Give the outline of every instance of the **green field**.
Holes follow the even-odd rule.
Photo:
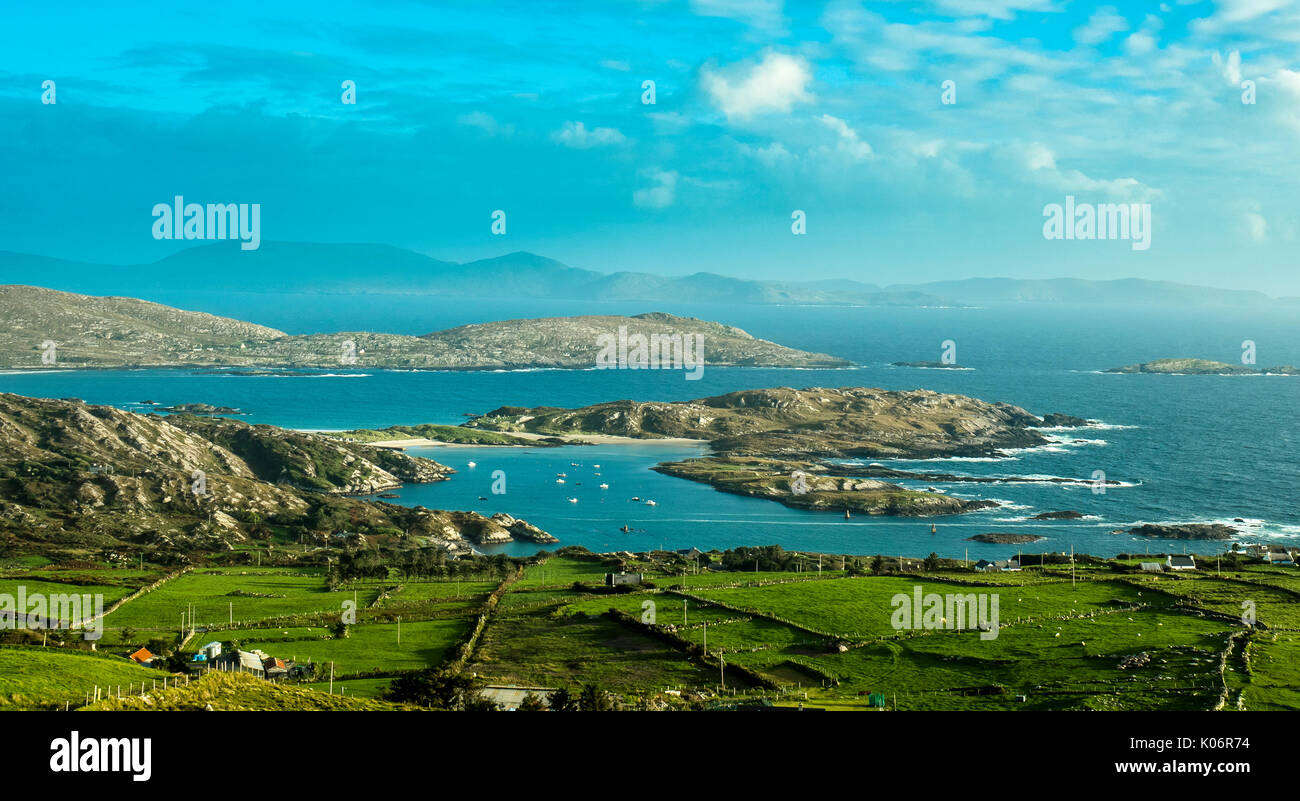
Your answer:
[[[0,647],[0,709],[19,709],[42,708],[68,701],[78,706],[96,686],[115,689],[120,685],[124,692],[145,683],[161,682],[166,673],[140,666],[121,658],[68,649],[17,647]]]

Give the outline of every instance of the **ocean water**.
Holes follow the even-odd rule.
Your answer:
[[[1037,414],[1061,412],[1102,421],[1095,427],[1048,432],[1052,444],[995,460],[883,461],[907,469],[976,475],[1092,478],[1096,470],[1123,484],[1096,495],[1090,488],[1046,483],[934,484],[953,496],[999,500],[1003,506],[966,515],[919,519],[854,516],[789,509],[773,502],[730,495],[649,470],[656,462],[700,455],[705,447],[653,444],[559,448],[431,448],[412,450],[458,470],[449,482],[403,487],[400,503],[514,514],[542,527],[562,540],[598,550],[732,546],[777,543],[786,547],[836,552],[1000,558],[1022,548],[1098,554],[1213,548],[1210,544],[1161,541],[1110,533],[1143,522],[1243,522],[1242,542],[1299,542],[1300,428],[1295,419],[1300,378],[1132,375],[1103,374],[1105,368],[1167,356],[1193,356],[1238,362],[1243,339],[1255,342],[1259,365],[1300,364],[1300,320],[1286,309],[1214,310],[1008,306],[973,309],[750,307],[612,303],[475,301],[383,296],[263,296],[233,293],[179,293],[154,299],[290,330],[382,330],[417,334],[467,322],[528,316],[665,311],[725,322],[789,346],[836,354],[860,365],[843,371],[707,368],[699,381],[686,381],[680,371],[403,372],[368,369],[364,364],[309,376],[228,376],[177,370],[87,371],[0,374],[0,391],[47,397],[69,397],[141,411],[138,401],[201,402],[243,408],[246,420],[302,429],[340,429],[426,422],[453,423],[504,404],[574,406],[615,399],[680,400],[757,387],[863,386],[955,392],[1019,405]],[[890,361],[938,360],[943,341],[953,341],[962,371],[892,368]],[[1048,539],[1029,546],[984,545],[965,538],[992,531],[1038,534]],[[1064,509],[1083,512],[1082,521],[1026,521],[1036,513]],[[505,471],[507,492],[493,496],[491,473]],[[510,553],[534,553],[536,544],[503,546]]]

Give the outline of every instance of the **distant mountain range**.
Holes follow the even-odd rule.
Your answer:
[[[358,292],[605,301],[658,301],[743,304],[921,306],[974,306],[1007,303],[1070,303],[1124,305],[1182,305],[1251,306],[1298,302],[1296,298],[1276,299],[1252,290],[1228,290],[1144,279],[1090,280],[1067,278],[1039,279],[983,278],[885,286],[845,279],[797,282],[753,280],[703,272],[681,277],[632,272],[607,273],[573,267],[526,251],[460,264],[385,245],[264,242],[256,251],[241,251],[235,241],[196,246],[146,265],[101,265],[0,250],[0,283],[29,284],[82,293],[140,295],[156,289],[215,289],[263,292]]]

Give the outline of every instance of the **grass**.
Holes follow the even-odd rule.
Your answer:
[[[297,711],[374,711],[403,709],[407,707],[364,697],[336,694],[332,695],[302,686],[274,684],[245,674],[233,673],[210,673],[186,685],[148,693],[146,697],[112,698],[86,707],[94,711],[170,711],[203,710],[209,707],[217,711],[266,710]]]
[[[181,616],[191,604],[195,610],[194,623],[200,627],[226,625],[233,608],[234,621],[247,622],[303,614],[341,612],[344,601],[353,600],[353,591],[349,589],[329,593],[322,577],[291,571],[267,571],[263,569],[249,569],[245,573],[237,570],[197,571],[185,574],[134,600],[107,616],[105,625],[118,627],[159,628],[180,627]],[[373,602],[379,593],[377,587],[364,587],[357,591],[358,606],[364,607]],[[254,593],[273,597],[255,597],[236,593]]]
[[[398,624],[370,624],[351,626],[348,638],[340,639],[287,641],[270,637],[259,640],[257,631],[237,631],[228,633],[239,639],[244,650],[260,649],[273,656],[304,662],[324,663],[333,662],[336,676],[377,670],[390,671],[419,669],[443,664],[468,636],[471,624],[467,617],[435,620],[401,622],[401,645],[397,644]]]
[[[85,692],[93,692],[94,687],[122,687],[124,691],[131,686],[160,681],[166,674],[161,671],[143,667],[122,658],[69,649],[14,647],[0,646],[0,709],[32,709],[62,706],[65,701],[76,705],[84,702]]]

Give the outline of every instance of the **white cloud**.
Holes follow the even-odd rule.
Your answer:
[[[499,123],[492,115],[479,111],[475,111],[460,116],[456,119],[460,124],[476,128],[491,136],[508,136],[514,133],[513,125]]]
[[[624,72],[630,71],[631,66],[627,61],[607,59],[600,62],[600,66],[601,66],[607,69]]]
[[[812,79],[812,70],[804,59],[776,52],[768,52],[759,63],[746,71],[742,66],[723,71],[706,67],[700,71],[702,87],[715,104],[729,119],[736,118],[744,119],[767,112],[788,112],[797,103],[804,103],[813,100],[807,88]]]
[[[698,16],[719,17],[732,19],[741,22],[758,31],[770,35],[778,36],[786,34],[786,21],[783,15],[783,0],[691,0],[690,5],[691,11]]]
[[[641,173],[650,180],[652,185],[635,190],[633,194],[633,202],[638,207],[654,209],[661,209],[672,205],[676,198],[676,191],[679,175],[676,171],[667,171],[657,168],[650,168]]]
[[[1074,40],[1085,45],[1096,45],[1108,40],[1115,34],[1129,29],[1129,24],[1116,10],[1112,5],[1097,9],[1085,25],[1074,30]]]
[[[1056,12],[1062,10],[1051,0],[933,0],[933,4],[941,11],[954,15],[965,16],[979,16],[1002,20],[1012,20],[1018,12]]]
[[[627,139],[617,128],[599,127],[588,130],[581,121],[567,121],[561,129],[552,133],[551,138],[555,141],[568,147],[577,148],[588,148],[622,143]]]
[[[1160,191],[1147,186],[1134,178],[1099,179],[1093,178],[1078,170],[1063,170],[1057,165],[1055,154],[1042,143],[1033,142],[1019,150],[1019,157],[1028,177],[1037,183],[1062,191],[1083,191],[1098,192],[1118,198],[1147,200],[1160,196]]]
[[[843,120],[828,114],[821,114],[817,119],[837,134],[838,139],[836,150],[856,160],[864,159],[872,155],[872,149],[869,143],[861,140],[856,132]]]

